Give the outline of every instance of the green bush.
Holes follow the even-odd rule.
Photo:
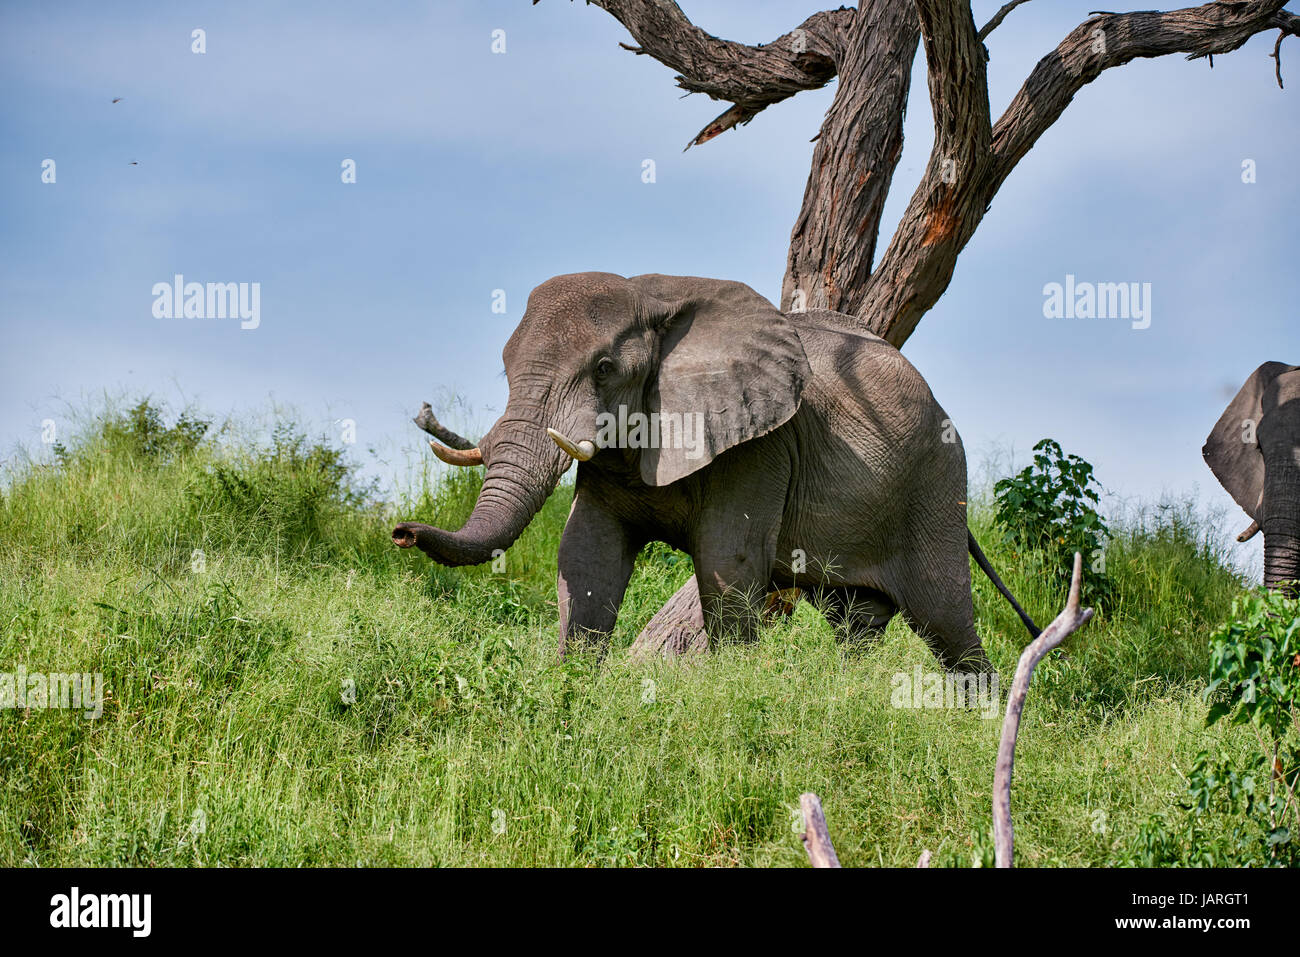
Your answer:
[[[1033,463],[1013,477],[999,480],[994,484],[995,520],[1003,533],[1003,540],[1022,551],[1044,556],[1046,573],[1063,588],[1069,585],[1075,552],[1081,552],[1090,574],[1086,576],[1088,597],[1094,601],[1110,596],[1111,588],[1105,570],[1105,549],[1110,532],[1096,509],[1100,488],[1093,474],[1093,466],[1078,456],[1065,454],[1059,444],[1051,439],[1043,439],[1034,446]]]
[[[110,443],[124,447],[134,456],[144,460],[164,461],[193,452],[210,428],[211,420],[200,418],[191,410],[183,410],[171,426],[164,425],[162,409],[145,397],[123,415],[112,417],[103,425],[103,434]]]
[[[363,506],[367,494],[354,486],[355,466],[347,462],[342,451],[308,439],[290,423],[281,423],[274,427],[270,447],[241,452],[215,461],[199,474],[190,492],[201,514],[218,513],[237,522],[247,530],[264,530],[281,539],[310,543],[328,536],[328,522],[346,510]]]
[[[1231,619],[1211,636],[1210,674],[1205,696],[1210,703],[1206,726],[1222,721],[1250,725],[1258,735],[1259,749],[1244,762],[1222,757],[1212,760],[1208,752],[1199,753],[1188,785],[1193,808],[1198,813],[1207,813],[1217,802],[1230,813],[1239,814],[1255,826],[1258,849],[1270,862],[1292,864],[1300,860],[1300,738],[1297,721],[1300,716],[1300,600],[1278,591],[1260,590],[1234,600]]]

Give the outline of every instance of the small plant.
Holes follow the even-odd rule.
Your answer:
[[[1300,863],[1300,797],[1300,737],[1297,733],[1297,719],[1300,715],[1300,600],[1279,592],[1262,590],[1234,599],[1231,620],[1219,628],[1211,638],[1210,681],[1204,694],[1211,705],[1206,719],[1207,727],[1226,720],[1235,725],[1249,725],[1257,734],[1260,751],[1241,768],[1225,757],[1212,761],[1207,751],[1199,753],[1189,778],[1189,809],[1201,815],[1216,807],[1244,817],[1256,827],[1261,855],[1267,862],[1290,864]]]
[[[1033,462],[1014,477],[999,480],[994,487],[996,524],[1003,530],[1003,542],[1021,551],[1039,553],[1045,558],[1052,578],[1065,588],[1069,584],[1073,555],[1077,551],[1083,554],[1090,572],[1087,585],[1092,600],[1103,599],[1109,593],[1110,583],[1105,575],[1104,552],[1109,530],[1095,508],[1101,487],[1094,477],[1092,465],[1078,456],[1065,454],[1056,440],[1044,439],[1035,445]]]

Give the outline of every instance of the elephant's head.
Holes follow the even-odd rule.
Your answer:
[[[1246,381],[1214,427],[1203,449],[1204,458],[1222,485],[1254,521],[1239,537],[1242,542],[1260,530],[1264,532],[1265,550],[1264,582],[1270,589],[1280,583],[1300,581],[1300,367],[1272,361],[1261,365]]]
[[[728,448],[776,429],[795,413],[809,369],[797,332],[787,318],[744,284],[696,278],[649,275],[627,278],[605,272],[556,276],[531,293],[525,315],[502,352],[510,392],[505,412],[480,442],[477,452],[440,456],[453,464],[485,464],[486,474],[476,506],[462,529],[453,533],[416,523],[398,524],[391,537],[401,547],[416,546],[442,565],[479,564],[517,539],[573,461],[615,462],[648,486],[667,485],[696,471]],[[609,424],[636,420],[635,412],[651,422],[673,422],[700,429],[686,441],[629,442]]]

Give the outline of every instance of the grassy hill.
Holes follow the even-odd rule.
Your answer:
[[[480,470],[430,474],[404,501],[379,506],[355,482],[344,456],[282,424],[267,441],[213,439],[192,415],[170,424],[144,404],[128,413],[102,415],[48,464],[19,464],[0,488],[0,670],[103,672],[108,698],[100,720],[62,711],[0,710],[0,865],[804,865],[795,812],[800,791],[817,790],[845,866],[911,865],[925,847],[950,866],[990,860],[990,784],[1000,722],[971,711],[895,709],[889,701],[892,675],[936,667],[921,641],[897,620],[872,650],[846,649],[808,603],[753,644],[684,662],[631,665],[624,652],[648,617],[691,573],[689,559],[660,545],[642,555],[608,657],[557,660],[553,559],[572,491],[563,485],[506,557],[506,568],[443,569],[388,544],[394,516],[457,527],[474,501]],[[1204,728],[1207,639],[1243,586],[1201,528],[1176,509],[1117,530],[1106,562],[1116,593],[1094,622],[1037,671],[1020,737],[1013,800],[1019,865],[1202,862],[1208,847],[1230,847],[1238,819],[1211,818],[1201,848],[1179,838],[1186,773],[1198,750],[1242,754],[1256,746],[1249,728]],[[1026,558],[1000,547],[988,507],[975,504],[971,524],[996,567],[1040,624],[1053,617],[1064,599]],[[977,625],[1006,682],[1026,637],[1017,618],[977,571]]]

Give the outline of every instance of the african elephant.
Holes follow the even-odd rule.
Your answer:
[[[504,413],[473,451],[435,450],[449,463],[487,465],[476,508],[458,533],[406,521],[393,529],[393,541],[449,566],[480,563],[515,541],[575,459],[579,462],[574,499],[557,556],[561,655],[578,636],[609,636],[639,551],[651,540],[662,540],[692,556],[708,637],[755,634],[764,593],[798,586],[812,591],[842,635],[871,638],[899,611],[946,668],[985,672],[991,668],[973,624],[968,548],[1031,630],[1038,631],[992,571],[966,528],[966,462],[960,439],[920,375],[896,349],[847,316],[822,310],[783,314],[745,284],[692,277],[583,273],[555,277],[536,288],[502,354],[510,393]]]
[[[1264,584],[1270,588],[1300,580],[1300,366],[1267,361],[1250,375],[1213,428],[1203,448],[1203,456],[1217,479],[1254,521],[1237,538],[1244,542],[1262,529],[1264,536]],[[1297,588],[1290,584],[1287,591],[1293,595]]]

